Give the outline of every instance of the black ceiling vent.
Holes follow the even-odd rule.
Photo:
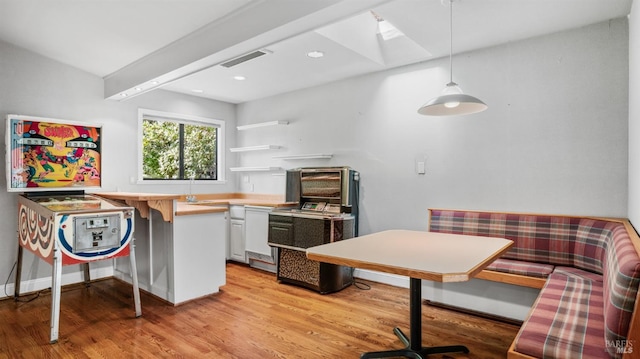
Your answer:
[[[268,53],[268,52],[263,50],[259,50],[253,52],[234,59],[221,64],[221,66],[228,68],[232,67],[245,62],[264,55]]]

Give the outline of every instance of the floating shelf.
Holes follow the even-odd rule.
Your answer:
[[[293,160],[317,159],[331,159],[333,155],[331,154],[302,154],[300,155],[289,155],[273,156],[274,159]]]
[[[237,126],[237,130],[239,131],[248,130],[261,127],[273,126],[282,125],[288,125],[289,122],[284,120],[280,120],[276,121],[273,121],[258,123],[246,125]]]
[[[231,172],[247,172],[264,171],[262,172],[271,171],[280,171],[283,169],[280,167],[233,167],[229,168]]]
[[[230,153],[231,152],[239,152],[258,151],[266,150],[279,149],[280,147],[281,146],[273,145],[259,145],[257,146],[240,147],[234,148],[229,148]]]

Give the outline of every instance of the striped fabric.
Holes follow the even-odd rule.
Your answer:
[[[609,354],[606,350],[604,336],[603,289],[601,281],[593,281],[577,276],[569,276],[562,274],[552,273],[536,301],[528,319],[524,323],[520,330],[516,339],[515,350],[520,353],[529,355],[538,358],[581,358],[585,359],[610,358]]]
[[[610,240],[605,260],[607,264],[604,271],[604,294],[605,302],[604,313],[606,320],[606,340],[614,344],[618,340],[626,339],[640,283],[640,259],[623,225],[613,229],[613,234]],[[612,345],[607,347],[613,355],[616,347]]]
[[[612,238],[613,229],[617,227],[622,229],[625,232],[626,240],[629,240],[623,225],[619,223],[599,220],[587,219],[581,219],[575,234],[572,250],[573,260],[573,266],[582,269],[602,274],[604,270],[604,264],[606,253],[606,247],[609,246]]]
[[[514,246],[498,261],[509,260],[532,262],[556,266],[548,280],[547,286],[543,288],[531,314],[532,322],[526,321],[527,333],[516,345],[529,353],[533,353],[533,343],[545,343],[544,348],[539,348],[538,357],[558,358],[573,357],[564,355],[568,352],[575,353],[584,346],[589,354],[583,357],[597,357],[607,350],[612,357],[619,357],[615,345],[604,345],[608,343],[618,343],[626,339],[640,281],[640,259],[622,223],[594,219],[545,215],[541,216],[518,214],[441,210],[431,210],[430,231],[463,234],[503,237],[514,241]],[[581,334],[580,324],[570,323],[562,330],[551,328],[554,324],[548,323],[552,332],[547,336],[540,327],[541,317],[549,321],[566,316],[571,320],[584,322],[588,328]],[[593,331],[602,331],[599,343],[600,353],[593,353],[589,346],[595,342],[586,342]],[[491,269],[509,272],[508,264],[496,262]],[[530,264],[522,263],[522,269]],[[557,289],[561,283],[564,289]],[[575,298],[571,293],[575,290]]]
[[[430,231],[460,234],[501,237],[513,240],[514,244],[502,258],[557,265],[571,266],[602,274],[603,270],[604,248],[605,243],[602,239],[610,234],[612,227],[619,224],[610,222],[579,218],[558,216],[542,216],[519,214],[441,210],[431,210]]]
[[[603,276],[598,274],[586,271],[571,267],[566,267],[558,266],[554,268],[553,273],[560,274],[571,277],[576,277],[581,278],[584,280],[596,281],[601,282],[603,281]]]
[[[544,264],[515,260],[499,258],[489,265],[485,269],[499,272],[508,273],[540,278],[546,278],[550,275],[554,268],[553,265]]]
[[[563,217],[540,216],[515,214],[441,210],[431,210],[430,231],[506,238],[514,241],[514,245],[510,249],[502,258],[560,265],[573,265],[571,254],[571,246],[574,234],[578,226],[578,221]]]

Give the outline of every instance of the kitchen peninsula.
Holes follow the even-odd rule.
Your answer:
[[[230,252],[227,249],[231,231],[231,211],[244,213],[245,206],[264,210],[266,214],[271,208],[291,205],[284,202],[283,196],[271,195],[229,193],[219,194],[198,194],[196,201],[187,201],[185,195],[142,193],[110,192],[97,194],[106,198],[123,202],[137,209],[135,241],[138,264],[138,276],[140,288],[161,298],[175,305],[204,296],[217,293],[220,287],[226,283],[225,264]],[[127,264],[123,261],[115,260],[114,277],[131,283],[131,276]],[[267,246],[267,228],[264,224],[264,246]],[[236,250],[245,258],[244,248]],[[244,223],[240,234],[244,235]]]

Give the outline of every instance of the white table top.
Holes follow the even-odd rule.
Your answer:
[[[405,230],[390,230],[308,248],[306,252],[308,259],[329,263],[402,275],[417,278],[443,282],[454,282],[467,281],[509,249],[513,242],[507,239],[501,238],[449,234],[443,233]]]

